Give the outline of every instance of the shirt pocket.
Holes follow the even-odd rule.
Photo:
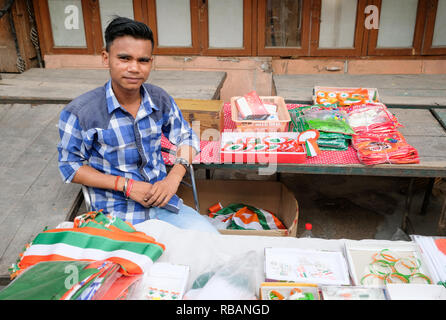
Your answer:
[[[136,166],[140,163],[140,157],[137,148],[134,130],[132,125],[125,125],[117,128],[105,129],[98,130],[98,141],[100,149],[98,151],[103,157],[107,161],[113,166],[127,172],[131,167]]]
[[[146,153],[152,154],[157,152],[161,148],[162,128],[162,121],[161,119],[157,121],[153,119],[149,118],[149,120],[142,122],[142,121],[138,123],[141,140],[144,149]]]

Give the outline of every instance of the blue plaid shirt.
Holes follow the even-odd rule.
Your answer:
[[[175,146],[190,145],[199,153],[199,139],[182,116],[181,112],[172,97],[159,87],[145,83],[141,88],[141,105],[135,118],[120,105],[113,92],[110,80],[103,86],[86,93],[75,99],[66,106],[60,114],[59,127],[60,141],[58,145],[59,159],[59,169],[63,179],[67,183],[71,182],[76,172],[85,163],[103,173],[130,178],[136,180],[154,183],[165,178],[167,174],[161,151],[161,137],[162,133]],[[139,223],[149,219],[149,209],[130,199],[126,199],[122,191],[117,191],[88,187],[93,211],[103,209],[103,212],[114,215],[133,224]],[[183,201],[175,194],[164,209],[177,213]]]

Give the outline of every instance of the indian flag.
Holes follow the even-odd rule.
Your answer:
[[[22,254],[19,261],[13,270],[12,278],[25,269],[42,261],[90,261],[105,260],[120,264],[120,272],[126,275],[132,275],[141,274],[148,271],[151,266],[161,255],[165,249],[164,245],[157,242],[151,237],[141,232],[133,231],[133,226],[128,225],[119,220],[115,221],[109,220],[114,218],[106,216],[101,213],[96,213],[95,215],[86,219],[80,223],[75,221],[74,228],[57,228],[44,231],[39,234]]]
[[[231,204],[214,214],[209,216],[217,220],[230,221],[227,229],[256,230],[264,230],[287,229],[278,218],[272,213],[270,211],[248,205],[238,203],[236,204]]]

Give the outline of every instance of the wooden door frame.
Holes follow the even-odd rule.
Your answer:
[[[421,55],[422,44],[425,24],[426,18],[427,0],[418,0],[418,4],[416,16],[416,20],[414,28],[414,35],[412,44],[412,48],[377,48],[378,35],[379,29],[373,29],[369,30],[368,34],[368,38],[367,55],[370,56],[416,56]],[[377,6],[379,10],[380,20],[381,22],[381,8],[382,0],[373,0],[373,4]]]
[[[436,17],[438,6],[438,0],[430,0],[428,4],[426,18],[426,25],[423,44],[422,53],[424,55],[446,55],[446,45],[441,47],[432,47],[433,38],[434,34],[435,27]]]
[[[38,31],[42,54],[100,54],[105,46],[103,39],[103,33],[106,30],[102,30],[100,15],[99,1],[81,0],[86,42],[87,46],[85,48],[55,47],[54,43],[48,4],[47,0],[33,0],[34,11],[37,29]],[[133,0],[133,10],[135,20],[147,23],[147,18],[145,14],[145,0]]]
[[[42,54],[95,54],[97,46],[95,42],[94,33],[97,31],[93,23],[95,19],[95,14],[88,9],[90,5],[89,0],[81,0],[86,43],[86,47],[81,48],[65,47],[55,47],[51,25],[51,23],[48,2],[47,0],[33,0],[34,12],[35,10],[36,24],[41,45]]]
[[[200,0],[201,4],[200,9],[200,25],[201,43],[202,47],[201,50],[201,54],[205,56],[249,56],[253,55],[252,48],[252,37],[253,11],[253,4],[258,3],[253,0],[243,0],[243,43],[244,47],[241,49],[209,48],[209,32],[208,9],[208,0]]]
[[[354,48],[319,48],[320,29],[322,0],[313,0],[312,7],[312,19],[311,30],[310,51],[309,56],[317,56],[356,57],[361,56],[363,49],[363,39],[365,34],[367,33],[364,26],[365,20],[365,16],[364,11],[367,5],[367,0],[357,0],[357,7],[354,40]]]
[[[99,37],[95,37],[95,53],[100,54],[105,48],[105,44],[103,40],[103,36],[105,32],[102,28],[99,5],[98,1],[93,1],[97,3],[97,7],[93,8],[94,18],[93,25],[96,31],[96,35],[97,34],[101,35]],[[132,0],[133,14],[134,20],[142,22],[147,24],[147,17],[144,13],[146,8],[144,0]]]
[[[148,0],[142,2],[145,2],[147,7],[144,11],[147,17],[147,23],[152,30],[154,38],[154,47],[153,54],[158,55],[198,55],[200,52],[200,47],[198,35],[199,21],[199,9],[198,5],[200,0],[190,0],[191,28],[191,33],[192,47],[159,47],[158,44],[157,15],[156,12],[156,0]]]
[[[258,32],[256,32],[257,36],[257,56],[308,56],[309,52],[310,27],[311,5],[311,0],[302,0],[302,24],[301,43],[301,47],[288,47],[284,48],[274,47],[265,47],[266,39],[264,31],[266,27],[266,0],[258,0],[257,11],[257,25]]]

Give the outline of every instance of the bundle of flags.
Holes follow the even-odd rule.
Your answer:
[[[267,210],[244,204],[238,203],[233,203],[217,211],[210,210],[209,216],[217,225],[226,227],[224,229],[249,230],[269,230],[286,229],[282,222],[271,212]]]
[[[116,217],[105,215],[99,211],[87,213],[76,218],[72,228],[58,228],[46,230],[38,234],[34,240],[26,246],[18,261],[10,268],[12,283],[0,292],[0,299],[13,299],[19,293],[22,298],[27,296],[31,299],[115,299],[122,298],[131,286],[136,283],[142,274],[149,271],[154,262],[161,256],[165,249],[164,245],[142,232],[138,232],[132,225]],[[75,276],[76,280],[67,286],[67,282],[71,270]],[[47,291],[47,295],[38,293]],[[35,290],[39,287],[43,290]]]

